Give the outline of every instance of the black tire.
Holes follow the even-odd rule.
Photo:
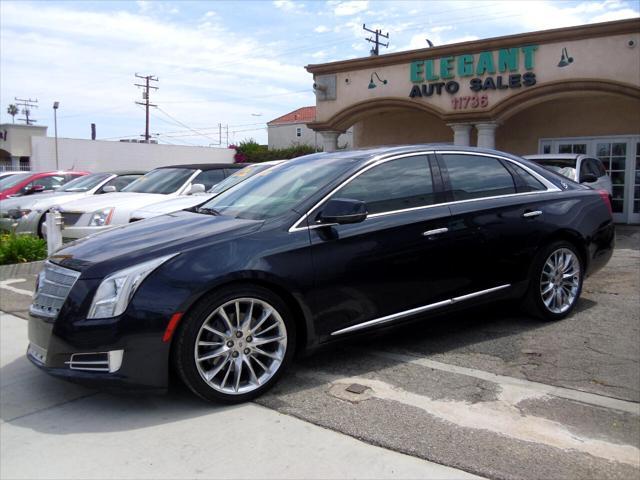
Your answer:
[[[584,261],[576,248],[572,243],[565,241],[556,241],[542,248],[537,254],[532,264],[529,282],[529,287],[522,304],[524,312],[544,321],[555,321],[560,320],[568,316],[575,308],[579,300],[582,288],[584,276]],[[570,278],[576,280],[577,284],[574,295],[567,295],[566,305],[562,304],[555,308],[546,304],[543,298],[543,269],[549,272],[549,268],[545,266],[554,253],[571,251],[579,268],[577,275],[574,275]]]
[[[205,400],[232,404],[245,402],[261,395],[275,384],[292,360],[296,343],[296,329],[295,322],[285,302],[271,291],[262,287],[250,285],[239,285],[222,288],[209,294],[204,298],[186,314],[176,335],[172,358],[173,365],[181,380],[196,394]],[[220,354],[221,358],[211,360],[209,372],[215,371],[219,366],[223,369],[211,379],[212,385],[204,378],[207,363],[196,362],[196,344],[199,340],[199,335],[213,335],[203,330],[205,322],[209,326],[225,325],[220,314],[213,314],[221,307],[239,299],[255,299],[256,311],[264,313],[263,305],[268,304],[276,311],[271,315],[279,333],[284,327],[286,335],[286,346],[284,352],[278,351],[269,353],[282,355],[281,363],[273,369],[273,374],[256,364],[255,355],[242,355],[243,348],[254,347],[245,340],[257,340],[264,327],[254,333],[256,339],[251,339],[247,336],[237,339],[233,349],[229,349],[227,341],[234,335],[232,330],[227,340],[217,339],[214,334],[212,339],[223,343],[217,349],[228,349],[230,355]],[[235,374],[235,366],[231,367],[230,362],[238,361],[238,357],[230,358],[233,352],[248,361],[250,366],[240,362],[240,375],[249,382],[249,368],[255,379],[258,372],[271,376],[250,391],[234,393],[228,393],[218,390],[223,387],[221,378],[227,368]],[[235,326],[234,304],[224,307],[233,326]],[[275,361],[258,354],[258,359],[268,366]],[[245,319],[248,311],[248,304],[243,304],[246,308],[240,315],[240,319]],[[280,341],[270,345],[280,347]],[[252,322],[255,328],[258,319]],[[227,366],[222,368],[223,359]],[[204,353],[214,352],[214,347],[209,347],[213,350]]]
[[[39,238],[44,238],[43,231],[43,226],[46,221],[46,213],[48,212],[45,212],[41,217],[38,222],[37,230],[37,234]]]

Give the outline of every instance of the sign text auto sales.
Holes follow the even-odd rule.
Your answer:
[[[414,84],[409,94],[410,98],[423,97],[429,97],[435,94],[440,95],[444,92],[452,95],[458,93],[464,78],[469,78],[468,85],[471,91],[477,93],[490,90],[514,89],[536,85],[536,75],[533,71],[535,64],[535,53],[538,48],[536,44],[521,47],[500,49],[495,51],[486,51],[475,54],[466,54],[455,56],[448,56],[435,59],[419,60],[412,62],[410,66],[410,80]]]

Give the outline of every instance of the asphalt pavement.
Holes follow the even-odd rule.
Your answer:
[[[37,451],[66,452],[67,458],[80,460],[53,464],[51,472],[61,473],[77,467],[79,472],[91,476],[90,458],[119,478],[128,476],[127,469],[98,458],[124,458],[141,477],[160,471],[168,476],[212,476],[214,470],[227,477],[262,476],[244,465],[212,470],[200,451],[206,437],[192,429],[212,432],[211,458],[220,459],[224,449],[218,439],[221,435],[230,443],[248,447],[249,456],[257,448],[265,462],[266,442],[278,452],[293,448],[287,469],[280,459],[266,467],[264,476],[323,478],[339,477],[462,478],[465,472],[498,479],[573,479],[640,478],[640,228],[620,227],[615,254],[608,266],[586,281],[578,309],[571,317],[557,323],[541,323],[519,313],[511,303],[430,319],[347,343],[298,361],[273,390],[253,404],[230,408],[204,405],[180,388],[174,388],[167,397],[117,397],[90,391],[41,375],[21,357],[25,339],[3,330],[3,363],[1,374],[2,478],[19,471],[18,466],[26,461],[26,472],[42,472],[44,467],[26,459]],[[0,270],[0,309],[24,317],[34,282],[34,273],[17,274]],[[349,456],[352,445],[339,443],[347,439],[364,448],[382,447],[378,453]],[[302,421],[301,425],[278,437],[277,419],[285,423]],[[5,363],[5,341],[18,344],[14,358]],[[427,469],[427,461],[459,469],[441,472]],[[373,457],[394,454],[391,474],[386,460],[374,461]],[[152,458],[146,467],[133,458]],[[182,470],[166,458],[185,462]],[[424,461],[416,470],[407,460]],[[338,436],[323,438],[317,431]]]

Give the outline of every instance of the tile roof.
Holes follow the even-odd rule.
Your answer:
[[[298,123],[305,123],[310,122],[315,120],[316,110],[316,106],[309,106],[300,108],[268,122],[267,125],[276,125]]]

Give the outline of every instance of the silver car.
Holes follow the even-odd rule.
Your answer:
[[[605,190],[612,196],[612,182],[601,160],[582,154],[539,154],[523,156],[525,158],[535,162],[548,169],[556,172],[578,183],[584,184],[596,190]]]
[[[119,191],[133,181],[142,176],[146,172],[136,171],[128,171],[124,172],[96,173],[77,178],[65,184],[55,192],[28,196],[24,196],[6,199],[0,202],[0,230],[14,231],[18,234],[31,234],[43,237],[43,228],[47,212],[53,207],[57,207],[66,203],[93,195],[96,195]]]

